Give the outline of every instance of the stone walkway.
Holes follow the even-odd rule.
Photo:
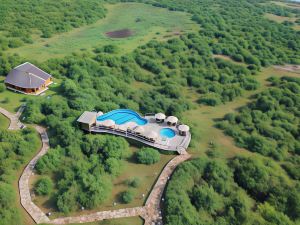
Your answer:
[[[71,217],[63,217],[50,220],[42,210],[32,202],[29,186],[29,179],[39,158],[46,154],[49,149],[49,141],[46,130],[45,128],[36,125],[35,128],[41,137],[42,143],[42,147],[38,153],[29,163],[25,168],[19,180],[19,188],[21,203],[25,210],[26,210],[36,223],[62,224],[79,223],[84,223],[104,220],[105,219],[109,219],[140,216],[145,220],[145,225],[163,225],[160,205],[163,193],[166,185],[170,177],[177,166],[191,157],[192,156],[185,151],[171,160],[170,160],[161,173],[148,198],[144,206],[131,208],[120,209],[116,210],[102,211],[90,214]],[[17,114],[13,114],[0,107],[0,112],[8,118],[10,119],[10,125],[9,129],[14,130],[22,128],[24,125],[19,122],[19,117],[24,109],[24,105],[18,112]]]
[[[17,130],[24,126],[19,120],[20,113],[14,114],[9,112],[3,108],[0,107],[0,113],[2,114],[10,120],[10,124],[8,129],[11,130]]]
[[[36,223],[46,223],[50,222],[50,220],[41,209],[32,202],[29,186],[29,181],[30,177],[32,174],[35,166],[39,158],[46,154],[49,148],[49,141],[45,128],[39,126],[35,126],[35,128],[40,135],[41,137],[42,143],[42,147],[38,153],[29,163],[25,168],[19,180],[19,188],[21,203],[24,208],[30,215]]]

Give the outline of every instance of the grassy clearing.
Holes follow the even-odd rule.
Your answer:
[[[86,210],[79,212],[71,213],[70,216],[85,214],[101,211],[117,209],[140,206],[144,205],[146,198],[141,197],[144,193],[146,197],[149,194],[158,176],[164,167],[175,155],[169,155],[161,154],[161,158],[159,162],[153,165],[147,165],[137,164],[133,156],[135,152],[139,150],[137,147],[131,147],[132,156],[124,163],[123,172],[114,182],[112,194],[110,198],[106,201],[99,207],[92,210]],[[135,198],[131,203],[127,204],[120,203],[119,194],[129,188],[127,184],[125,184],[126,180],[134,178],[137,177],[141,180],[139,188],[134,188]],[[36,196],[33,201],[45,212],[52,212],[51,218],[56,218],[64,215],[62,213],[58,213],[55,206],[55,202],[47,197]],[[30,185],[32,190],[34,184],[41,176],[34,174],[30,179]],[[117,204],[116,206],[112,206],[115,201]]]
[[[9,123],[10,123],[9,119],[4,116],[5,115],[0,114],[0,129],[7,129],[9,127]]]
[[[265,15],[266,18],[276,22],[281,23],[287,21],[291,22],[295,22],[297,18],[293,17],[288,17],[280,16],[273,14],[268,13],[266,14]]]
[[[62,57],[76,51],[83,49],[89,49],[95,46],[100,46],[110,44],[114,44],[120,47],[122,54],[132,50],[141,45],[144,44],[153,39],[163,40],[185,32],[199,29],[197,25],[190,20],[191,15],[181,12],[175,12],[145,4],[137,3],[120,3],[116,4],[110,4],[106,5],[107,11],[108,9],[106,18],[100,20],[92,25],[82,27],[63,34],[56,35],[48,39],[43,39],[36,36],[34,38],[34,44],[24,46],[20,48],[8,50],[12,53],[17,53],[28,59],[43,60],[56,57]],[[130,29],[134,31],[134,35],[130,37],[121,39],[111,39],[104,34],[109,31],[119,30],[121,29]]]
[[[238,65],[246,66],[248,65],[242,62],[239,62],[235,61],[230,57],[225,55],[215,54],[214,53],[213,58],[218,58],[222,59],[227,60]]]
[[[294,22],[298,19],[295,17],[290,17],[278,16],[273,14],[267,13],[266,15],[265,13],[265,18],[269,19],[270,20],[274,21],[278,23],[282,23],[286,21],[294,23],[293,25],[292,27],[293,29],[298,31],[299,29],[300,31],[300,26],[296,24]]]
[[[270,1],[273,3],[280,6],[291,8],[296,9],[300,9],[300,5],[299,3],[289,2],[274,1]]]

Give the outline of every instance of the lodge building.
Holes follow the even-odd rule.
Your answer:
[[[5,84],[7,88],[24,94],[37,95],[41,94],[42,93],[47,90],[49,85],[53,83],[52,80],[52,76],[34,65],[28,62],[26,62],[16,67],[10,71],[5,80]]]

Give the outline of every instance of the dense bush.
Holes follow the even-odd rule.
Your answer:
[[[3,33],[0,40],[0,49],[6,49],[7,47],[14,48],[18,47],[25,43],[32,43],[31,34],[32,36],[32,30],[36,29],[42,38],[46,38],[50,37],[54,34],[68,31],[72,29],[83,25],[92,23],[99,19],[104,17],[105,13],[102,1],[87,0],[64,1],[52,1],[46,0],[41,3],[39,0],[25,0],[9,1],[1,0],[0,3],[1,6],[0,11],[0,29]]]
[[[150,165],[150,164],[154,164],[158,162],[160,159],[160,153],[154,149],[146,147],[141,149],[136,153],[136,158],[138,163]]]
[[[127,191],[125,191],[121,193],[121,201],[126,204],[127,204],[133,201],[134,197],[134,195],[133,191],[129,190]]]
[[[257,95],[255,100],[241,109],[239,113],[235,113],[226,115],[223,121],[218,124],[219,127],[225,130],[225,133],[233,137],[239,146],[244,147],[254,152],[257,152],[263,155],[272,157],[278,160],[284,160],[289,161],[282,166],[284,167],[293,179],[299,179],[298,166],[300,158],[299,153],[299,148],[300,144],[299,137],[299,129],[300,122],[299,118],[300,112],[300,79],[297,78],[284,77],[280,79],[274,78],[270,79],[272,87]]]
[[[45,178],[40,178],[35,184],[34,191],[35,189],[35,192],[39,195],[49,195],[51,192],[53,187],[53,183],[51,179],[48,177],[43,177]]]
[[[218,159],[213,160],[205,158],[191,160],[180,165],[172,176],[166,190],[165,197],[164,209],[166,217],[165,221],[167,225],[176,224],[188,225],[213,224],[294,224],[294,221],[298,219],[299,201],[299,187],[289,184],[285,175],[275,163],[271,163],[267,160],[262,160],[257,157],[247,158],[239,157],[232,160],[228,161],[228,166]]]
[[[3,225],[11,224],[14,225],[21,225],[21,217],[16,205],[17,199],[15,195],[15,188],[13,187],[13,183],[16,179],[16,175],[17,171],[23,164],[26,161],[33,155],[40,145],[39,139],[37,133],[33,129],[27,128],[21,131],[14,131],[0,130],[0,219],[0,224]]]

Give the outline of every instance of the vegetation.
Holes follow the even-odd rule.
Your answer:
[[[4,50],[8,48],[15,48],[27,43],[32,43],[32,31],[36,31],[37,34],[44,38],[48,38],[57,33],[65,32],[73,28],[92,23],[99,19],[104,17],[105,13],[102,2],[94,0],[92,1],[85,0],[67,1],[59,1],[55,2],[47,0],[40,4],[40,1],[36,0],[29,0],[23,1],[19,0],[12,2],[8,2],[4,0],[1,0],[0,27],[2,33],[0,41],[0,49]]]
[[[224,129],[226,134],[232,136],[239,146],[249,149],[250,151],[257,152],[265,156],[269,156],[277,160],[284,160],[285,164],[282,165],[292,177],[299,180],[299,171],[300,153],[299,149],[300,144],[299,139],[299,116],[300,106],[299,102],[300,96],[300,79],[298,78],[283,77],[280,79],[274,77],[270,79],[272,87],[257,95],[253,101],[245,107],[241,108],[239,113],[235,113],[227,114],[222,122],[217,125],[221,128]]]
[[[145,31],[151,25],[140,16],[133,21],[125,20],[129,24],[135,24],[141,39],[128,38],[132,52],[126,51],[118,46],[119,41],[109,40],[101,46],[92,47],[101,39],[97,29],[101,22],[48,39],[53,34],[67,31],[75,27],[92,23],[103,17],[105,13],[102,1],[63,1],[55,2],[28,0],[1,3],[1,49],[7,51],[0,53],[0,74],[6,74],[19,63],[29,60],[54,75],[61,83],[46,97],[32,98],[5,91],[0,93],[0,105],[14,111],[17,104],[24,100],[28,104],[24,115],[24,122],[42,124],[48,128],[51,150],[39,160],[36,166],[37,172],[44,177],[53,178],[53,201],[60,212],[71,213],[81,208],[94,209],[104,203],[110,197],[113,183],[119,176],[129,152],[129,144],[122,138],[112,136],[83,134],[75,120],[85,110],[107,111],[118,108],[129,108],[143,113],[160,111],[183,118],[200,104],[226,108],[227,104],[260,87],[258,73],[262,68],[275,64],[291,63],[300,64],[300,35],[287,23],[275,23],[265,18],[266,14],[289,17],[299,15],[297,10],[271,4],[267,1],[209,0],[200,1],[196,0],[141,0],[149,5],[130,3],[142,7],[167,12],[161,15],[170,21],[157,21],[164,29]],[[218,154],[212,153],[213,159],[195,159],[180,166],[173,176],[166,193],[165,212],[167,224],[291,224],[299,222],[299,79],[285,78],[270,80],[272,87],[252,98],[252,102],[235,113],[227,115],[217,126],[233,137],[238,145],[256,153],[248,157],[242,156],[231,159],[218,159]],[[7,204],[14,201],[11,175],[34,148],[35,138],[25,139],[32,135],[28,129],[13,135],[0,131],[1,147],[5,149],[0,155],[0,210],[1,224],[20,224],[15,207]],[[193,30],[183,32],[177,37],[165,29],[173,24],[179,14],[184,15],[184,27],[187,15],[191,15]],[[60,48],[68,55],[63,58],[52,58],[47,54],[40,58],[49,59],[42,64],[35,62],[36,53],[28,51],[34,46],[29,45],[38,36],[42,36],[35,49],[39,52],[46,52]],[[136,151],[142,163],[151,164],[159,160],[159,153],[148,148]],[[23,52],[27,59],[9,53],[6,48],[14,48],[24,44]],[[37,187],[43,193],[50,193],[47,182],[41,182]],[[134,201],[132,193],[126,191],[124,202]],[[75,38],[86,32],[94,40]],[[191,124],[193,133],[200,120],[195,112],[196,123]],[[74,54],[70,53],[81,48],[88,48]],[[139,186],[134,182],[130,182],[130,187]],[[192,133],[195,140],[200,134]],[[188,98],[188,93],[193,93],[193,98]],[[208,112],[213,107],[203,107]],[[53,55],[65,54],[53,51]],[[16,16],[9,16],[13,10]],[[214,57],[221,54],[224,58]],[[180,13],[171,11],[185,11]]]
[[[148,164],[147,165],[156,163],[160,160],[160,156],[159,152],[154,149],[148,147],[144,147],[146,148],[143,148],[136,153],[136,158],[138,163],[144,164]]]
[[[122,193],[121,194],[121,199],[123,203],[127,204],[131,202],[132,202],[132,201],[134,198],[134,194],[132,190],[127,190],[129,191],[126,191]]]
[[[12,185],[16,178],[16,174],[17,170],[21,168],[26,161],[33,155],[38,148],[40,144],[39,139],[36,133],[33,129],[29,128],[17,132],[13,131],[7,131],[5,127],[4,129],[0,129],[0,218],[1,216],[0,224],[4,225],[8,224],[17,225],[21,224],[21,217],[16,205],[17,200],[16,193]]]
[[[164,206],[166,214],[166,224],[189,224],[193,225],[198,224],[293,224],[293,220],[299,219],[297,210],[299,209],[299,186],[290,185],[286,177],[281,171],[275,163],[271,163],[267,160],[262,160],[257,158],[238,157],[225,163],[217,159],[199,158],[182,164],[175,172],[166,190],[166,200]],[[254,205],[258,206],[256,209]]]
[[[51,193],[53,186],[52,180],[50,178],[46,177],[40,179],[36,182],[35,187],[35,192],[39,195],[49,195]]]
[[[191,21],[189,14],[182,12],[177,12],[144,4],[130,2],[130,3],[105,4],[104,6],[107,10],[105,17],[90,25],[84,26],[66,33],[62,33],[46,39],[42,38],[33,37],[33,44],[21,46],[20,48],[9,49],[9,53],[16,53],[24,57],[41,61],[51,58],[65,56],[82,49],[91,49],[91,47],[101,48],[106,45],[118,46],[119,50],[112,53],[123,54],[126,52],[132,51],[139,46],[146,43],[152,39],[165,40],[174,37],[179,34],[198,29],[197,23]],[[126,38],[118,38],[112,39],[106,36],[106,32],[127,28],[133,31],[133,36]]]

